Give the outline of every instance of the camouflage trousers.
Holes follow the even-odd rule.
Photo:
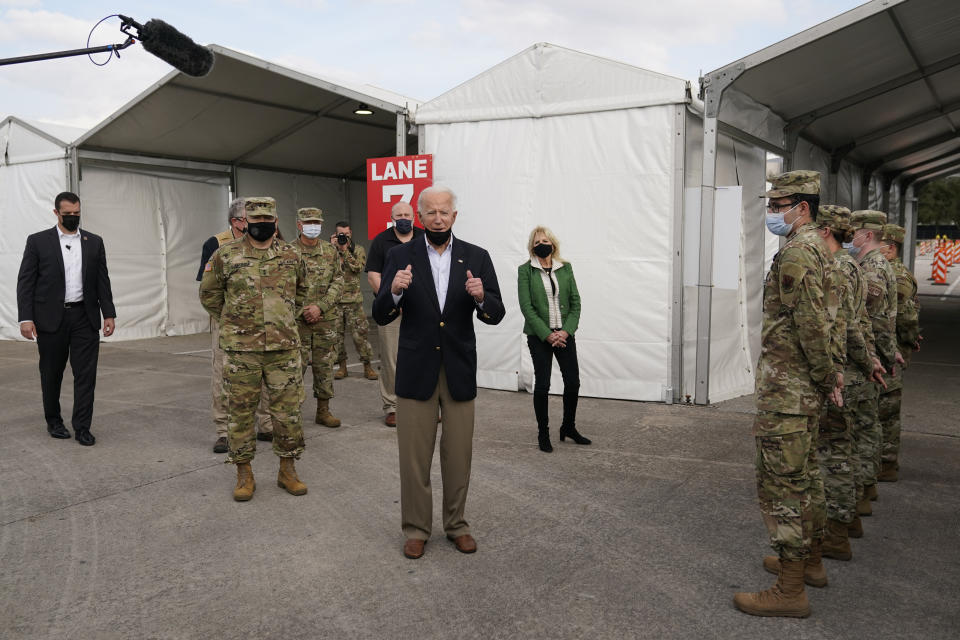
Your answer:
[[[227,401],[229,454],[225,462],[232,463],[248,462],[254,458],[256,447],[254,415],[261,398],[261,388],[267,394],[268,402],[267,406],[273,425],[273,452],[280,457],[299,458],[304,449],[304,441],[300,408],[300,401],[302,394],[302,376],[299,351],[291,350],[260,352],[226,351],[223,370],[224,380],[224,394]]]
[[[352,336],[353,342],[362,362],[369,363],[373,356],[372,347],[368,339],[369,325],[366,314],[361,302],[338,304],[342,322],[342,328],[338,333],[336,361],[342,362],[347,360],[345,345],[346,335],[348,331]]]
[[[852,432],[855,451],[855,463],[854,474],[859,493],[864,486],[875,484],[878,471],[882,436],[878,415],[878,385],[872,382],[849,385],[845,390],[845,403],[848,407],[852,418]]]
[[[827,401],[820,417],[817,454],[824,487],[827,518],[849,524],[856,514],[855,509],[857,496],[854,470],[857,460],[855,456],[852,432],[853,418],[845,399],[845,408],[840,408]]]
[[[881,425],[882,434],[881,457],[881,462],[892,463],[898,466],[898,460],[901,436],[901,411],[902,389],[898,388],[894,390],[880,394],[878,402],[878,418]]]
[[[313,378],[313,394],[315,398],[328,400],[334,396],[333,385],[333,370],[336,359],[336,341],[340,331],[342,318],[337,314],[329,319],[324,319],[311,325],[303,323],[298,323],[301,345],[300,353],[302,365],[301,375],[305,374],[308,367],[312,366]]]
[[[761,512],[773,548],[781,559],[790,560],[806,559],[809,555],[812,539],[823,537],[826,520],[826,513],[823,482],[817,460],[816,448],[819,416],[792,415],[759,410],[754,423],[754,432],[756,443],[756,469],[758,494]]]

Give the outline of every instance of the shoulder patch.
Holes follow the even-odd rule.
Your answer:
[[[212,271],[212,261],[209,259],[205,265],[204,270],[206,272]]]
[[[779,279],[781,303],[792,307],[796,302],[801,284],[804,277],[808,271],[807,267],[796,262],[787,262],[780,265]]]

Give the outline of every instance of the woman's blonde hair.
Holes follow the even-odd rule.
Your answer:
[[[560,255],[559,246],[559,242],[550,229],[544,226],[536,226],[530,233],[528,241],[528,252],[531,258],[537,257],[536,256],[533,251],[535,238],[537,235],[542,233],[551,243],[553,248],[552,258],[563,261]]]

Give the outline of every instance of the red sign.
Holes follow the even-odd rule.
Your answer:
[[[416,210],[416,201],[421,191],[433,184],[432,165],[432,154],[367,159],[368,240],[372,238],[392,225],[390,212],[393,205],[400,201],[408,202]],[[420,227],[418,217],[414,216],[414,223]]]

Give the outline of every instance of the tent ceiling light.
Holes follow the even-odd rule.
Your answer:
[[[356,115],[366,116],[374,114],[373,110],[369,106],[364,103],[360,103],[353,113]]]

